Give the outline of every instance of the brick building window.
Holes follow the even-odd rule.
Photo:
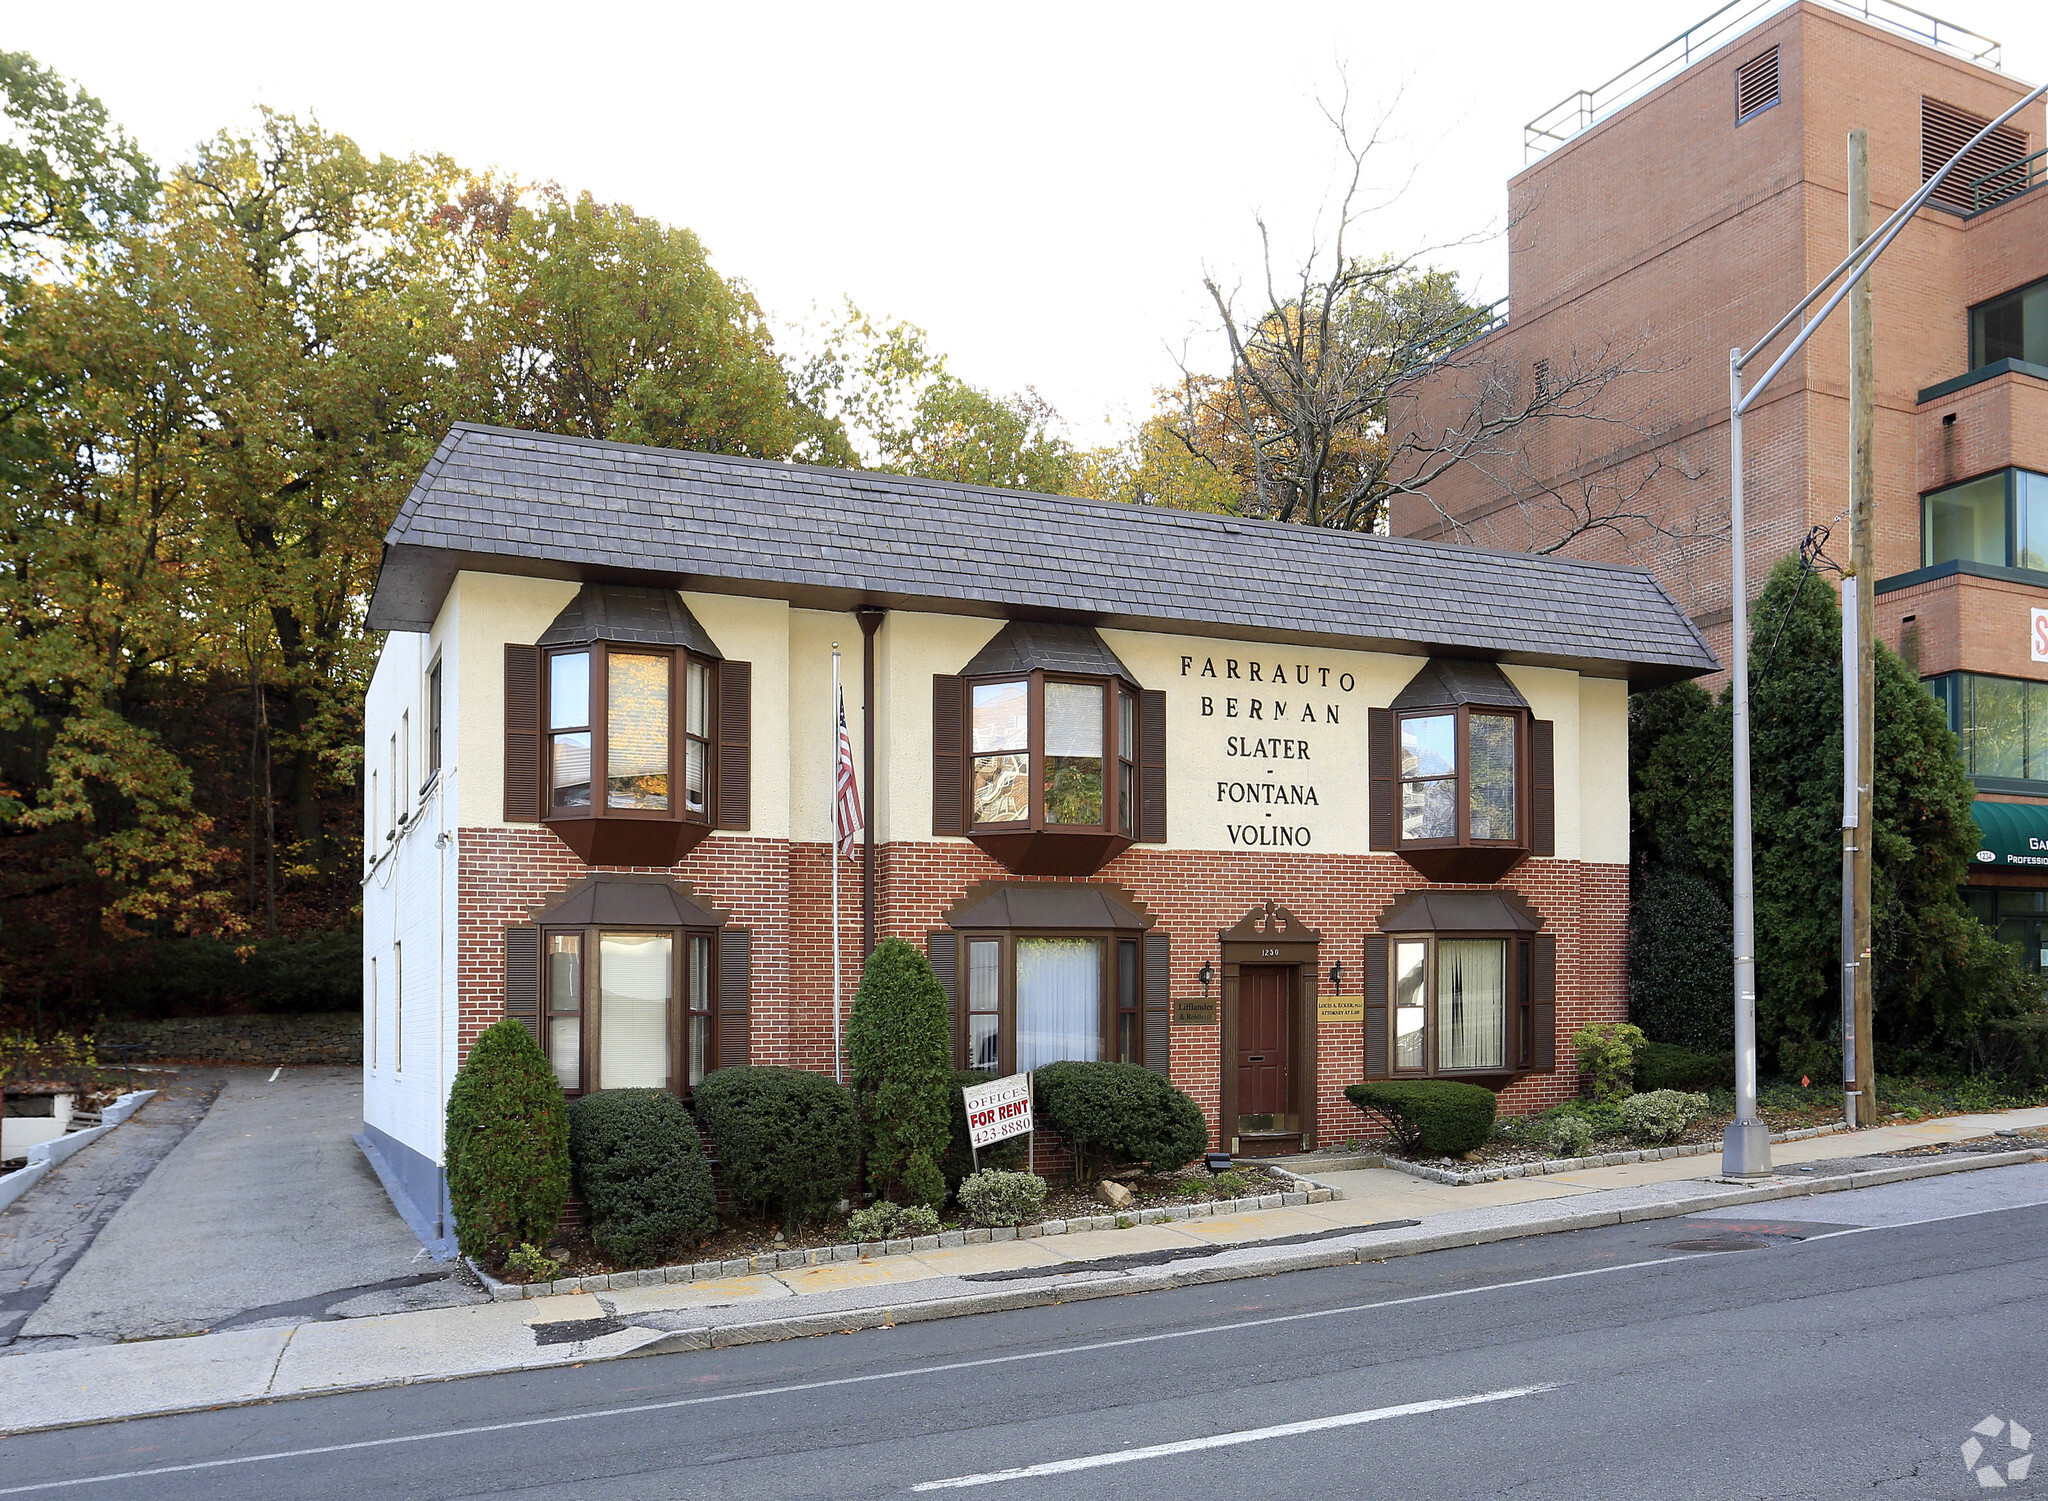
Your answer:
[[[2048,475],[2010,467],[1923,495],[1923,567],[1958,561],[2048,572]]]
[[[1971,369],[1975,370],[2006,359],[2048,367],[2048,277],[1994,297],[1970,310]]]
[[[1965,672],[1953,672],[1924,680],[1929,690],[1943,706],[1951,729],[1958,735],[1964,766],[1981,790],[2048,795],[2048,683]]]

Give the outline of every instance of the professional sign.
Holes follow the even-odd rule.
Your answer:
[[[1178,1027],[1199,1027],[1214,1026],[1218,1024],[1218,1002],[1212,999],[1173,1000],[1171,1016],[1172,1025]]]
[[[1034,1130],[1029,1073],[1020,1073],[984,1084],[966,1087],[963,1091],[971,1145],[975,1150],[1016,1135],[1028,1133]]]
[[[2034,662],[2048,662],[2048,609],[2038,608],[2031,609],[2031,657]]]
[[[1318,1019],[1319,1023],[1352,1022],[1364,1022],[1364,996],[1320,995],[1317,1002]]]

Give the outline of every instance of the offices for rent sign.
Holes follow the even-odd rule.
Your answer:
[[[976,1149],[1013,1136],[1034,1131],[1029,1073],[1020,1073],[983,1084],[965,1087],[963,1093],[971,1146]]]

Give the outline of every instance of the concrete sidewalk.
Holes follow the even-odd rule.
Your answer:
[[[1477,1185],[1438,1185],[1382,1169],[1325,1175],[1349,1197],[1327,1203],[1079,1236],[1004,1242],[736,1278],[237,1330],[191,1338],[37,1352],[0,1361],[0,1424],[15,1432],[206,1407],[828,1333],[1331,1266],[1531,1235],[1706,1212],[1778,1199],[2047,1159],[2048,1148],[1886,1160],[1875,1155],[2048,1125],[2048,1108],[1945,1120],[1786,1144],[1775,1153],[1781,1174],[1760,1184],[1714,1181],[1718,1158],[1673,1159]]]

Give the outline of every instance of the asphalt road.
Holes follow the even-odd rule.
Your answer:
[[[1983,1493],[1960,1453],[1974,1426],[1999,1417],[1978,1463],[2018,1460],[2006,1418],[2048,1435],[2041,1352],[2048,1344],[2048,1166],[2005,1169],[1775,1205],[1770,1215],[1731,1214],[1550,1236],[1361,1266],[717,1352],[674,1355],[33,1435],[0,1444],[0,1496],[331,1498],[390,1497],[761,1498],[968,1495],[1146,1498],[1417,1497],[1964,1497]],[[2007,1489],[2048,1485],[2017,1473]]]

